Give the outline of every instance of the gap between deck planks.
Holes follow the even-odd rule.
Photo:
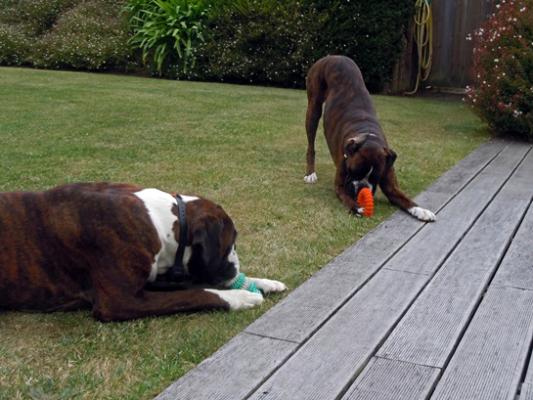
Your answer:
[[[377,371],[365,371],[364,380],[372,381],[374,393],[378,392],[382,397],[375,398],[396,398],[396,388],[391,388],[387,381],[396,375],[402,375],[414,368],[423,369],[434,372],[445,368],[457,344],[466,328],[488,285],[519,226],[520,230],[513,243],[513,248],[525,249],[524,232],[531,233],[527,218],[523,221],[524,215],[529,208],[529,214],[533,215],[533,211],[530,206],[533,193],[533,151],[527,157],[491,203],[422,293],[377,353],[376,357],[384,365],[390,364],[387,376]],[[439,377],[438,372],[426,380],[427,386],[419,387],[413,385],[403,391],[406,399],[426,399]],[[365,398],[360,396],[367,392],[361,375],[343,399],[350,400]],[[462,393],[458,396],[444,398],[469,399],[488,399],[486,392],[477,391],[483,395],[475,397]],[[495,386],[503,382],[493,379],[485,387]],[[504,262],[498,273],[506,272],[509,262]],[[509,384],[510,393],[516,393],[517,387]],[[498,375],[508,379],[512,378],[499,370]],[[505,256],[507,261],[514,251],[509,251]],[[511,371],[516,375],[522,373],[520,369]],[[512,199],[513,207],[509,207],[509,199]],[[480,372],[479,377],[485,376]],[[470,384],[476,383],[471,379]]]
[[[227,344],[223,348],[164,391],[158,398],[163,399],[239,399],[247,397],[301,347],[303,343],[361,288],[366,283],[371,279],[390,258],[424,226],[402,213],[396,214],[343,253],[261,318]],[[501,141],[485,144],[445,174],[425,192],[416,198],[420,204],[436,210],[446,205],[466,186],[475,181],[478,176],[500,153],[505,146]],[[397,274],[406,275],[403,271],[381,271],[394,285]],[[418,274],[413,274],[414,292],[423,288],[417,284]],[[368,349],[363,346],[358,349],[368,356]],[[331,288],[332,281],[339,281],[335,289]],[[328,291],[321,290],[327,282]],[[512,144],[507,152],[514,152]]]
[[[476,220],[522,160],[530,147],[512,144],[506,147],[474,180],[443,208],[438,217],[438,224],[428,224],[412,239],[353,297],[334,315],[285,363],[249,398],[254,400],[279,399],[314,399],[319,400],[336,399],[359,373],[412,302]]]

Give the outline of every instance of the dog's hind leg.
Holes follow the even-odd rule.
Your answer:
[[[322,112],[322,106],[324,99],[325,90],[316,73],[311,70],[309,75],[306,80],[307,84],[307,88],[308,104],[306,116],[306,121],[305,125],[306,129],[308,144],[306,158],[307,165],[306,172],[304,179],[305,183],[314,183],[317,181],[317,177],[315,169],[315,142],[318,125]]]

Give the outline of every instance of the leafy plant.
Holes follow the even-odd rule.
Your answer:
[[[204,41],[203,32],[206,18],[207,4],[200,0],[129,0],[126,8],[130,16],[129,20],[133,35],[129,42],[141,49],[143,62],[153,65],[158,73],[162,75],[174,68],[185,73],[195,64],[194,50],[198,44]]]
[[[533,142],[533,0],[503,0],[496,6],[497,10],[475,34],[474,63],[474,71],[475,81],[472,87],[467,87],[466,99],[474,109],[489,126],[497,134],[518,136]]]

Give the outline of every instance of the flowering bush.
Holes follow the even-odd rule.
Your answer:
[[[36,46],[32,61],[35,66],[49,68],[69,68],[95,70],[100,70],[125,65],[131,52],[128,42],[127,23],[125,16],[121,16],[122,4],[113,0],[92,0],[80,3],[62,14],[51,29],[41,37]]]
[[[0,22],[0,65],[22,65],[27,58],[30,50],[30,43],[28,38],[20,28],[21,27],[5,24]]]
[[[0,0],[0,65],[20,65],[29,63],[32,50],[35,41],[35,37],[41,34],[52,26],[58,16],[62,11],[70,6],[73,0]]]
[[[475,81],[472,87],[467,87],[466,99],[473,107],[476,112],[488,123],[490,128],[497,134],[518,136],[533,141],[533,0],[503,0],[496,6],[497,10],[474,35],[475,44],[474,49],[474,71]]]
[[[48,68],[71,68],[97,70],[126,65],[132,51],[128,43],[127,22],[122,12],[124,0],[0,0],[0,65],[31,65]]]
[[[291,1],[279,2],[260,0],[242,0],[226,1],[220,0],[212,5],[209,16],[206,42],[199,47],[199,59],[198,68],[188,77],[212,80],[252,83],[265,83],[286,86],[302,86],[304,76],[312,60],[306,57],[306,47],[312,43],[311,31],[314,25],[301,14],[296,2]]]

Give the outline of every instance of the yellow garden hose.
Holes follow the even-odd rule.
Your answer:
[[[431,70],[432,60],[432,33],[433,25],[431,7],[431,0],[416,0],[416,10],[414,19],[415,25],[414,39],[417,47],[418,63],[418,69],[416,81],[414,89],[406,94],[413,94],[417,92],[420,82],[428,79]]]

